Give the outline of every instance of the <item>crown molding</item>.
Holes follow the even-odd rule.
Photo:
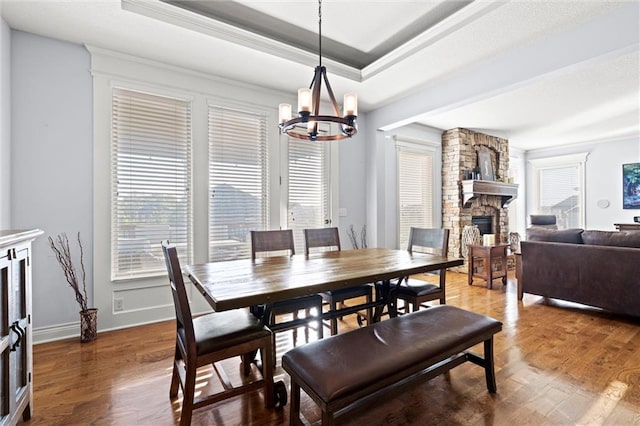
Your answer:
[[[122,9],[205,34],[223,40],[269,54],[307,66],[316,67],[318,59],[317,55],[272,39],[230,25],[165,3],[157,0],[153,1],[143,0],[121,0]],[[355,68],[327,58],[323,58],[323,63],[331,69],[331,73],[358,82],[362,81],[362,72]]]
[[[414,54],[437,42],[447,36],[463,28],[478,19],[504,5],[505,2],[484,1],[480,2],[475,1],[459,11],[451,15],[412,39],[362,69],[362,82],[387,69]]]

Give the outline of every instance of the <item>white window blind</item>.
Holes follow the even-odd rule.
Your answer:
[[[303,229],[308,228],[319,228],[331,226],[330,209],[330,162],[329,143],[319,143],[289,138],[288,143],[288,203],[287,228],[293,230],[296,249],[297,253],[303,253],[304,247],[304,240]]]
[[[580,169],[578,165],[557,167],[539,170],[539,212],[543,214],[552,214],[556,216],[559,229],[577,228],[581,226],[580,221],[581,213],[580,208],[581,204],[580,195]]]
[[[116,88],[112,92],[112,166],[111,275],[113,280],[139,277],[167,273],[160,244],[166,238],[176,245],[180,256],[184,263],[191,262],[191,241],[192,213],[190,195],[191,133],[191,104],[187,101]]]
[[[218,261],[250,257],[251,249],[249,231],[267,229],[268,200],[267,135],[267,120],[266,115],[240,111],[211,105],[209,109],[209,188],[210,192],[209,213],[209,260]]]
[[[432,228],[433,224],[433,181],[434,153],[431,149],[410,148],[398,143],[397,154],[398,161],[397,170],[398,175],[399,237],[399,248],[407,248],[410,227]]]

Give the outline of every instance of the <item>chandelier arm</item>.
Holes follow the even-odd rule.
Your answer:
[[[326,69],[323,68],[323,76],[327,91],[329,95],[333,109],[335,115],[339,117],[341,116],[335,96],[328,80],[328,78],[326,74]]]
[[[321,89],[322,81],[322,76],[325,72],[323,67],[318,66],[315,70],[314,78],[312,86],[312,97],[313,107],[312,111],[313,115],[318,115],[320,110],[319,108],[320,106]]]

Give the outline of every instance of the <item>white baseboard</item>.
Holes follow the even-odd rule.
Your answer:
[[[33,330],[32,337],[33,344],[45,343],[70,338],[80,338],[80,321],[76,322],[46,327],[41,327]],[[143,322],[105,329],[99,329],[98,334],[109,331],[128,328],[142,325],[171,320],[175,320],[175,316],[171,317]]]
[[[71,323],[56,325],[55,326],[41,327],[33,330],[32,335],[32,340],[34,344],[36,344],[76,337],[80,337],[80,321]]]

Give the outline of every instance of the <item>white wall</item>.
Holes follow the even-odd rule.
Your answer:
[[[640,210],[634,209],[622,209],[622,164],[640,162],[640,139],[631,139],[615,142],[603,143],[594,147],[587,160],[586,181],[586,227],[590,229],[614,230],[613,223],[633,223],[633,216],[640,216]],[[599,208],[597,204],[598,200],[608,200],[610,204],[608,208]]]
[[[11,116],[10,107],[11,93],[10,78],[11,56],[11,32],[5,21],[0,16],[0,229],[6,229],[10,228],[10,180],[11,130],[10,126]]]
[[[33,293],[34,329],[79,321],[78,308],[72,289],[68,287],[61,271],[47,244],[47,236],[65,232],[74,240],[77,232],[81,232],[85,253],[85,265],[89,281],[88,285],[91,299],[92,268],[92,91],[88,52],[81,46],[58,41],[12,30],[11,97],[12,144],[11,149],[11,220],[13,228],[40,228],[46,233],[35,242],[33,252]]]
[[[622,164],[640,162],[640,139],[626,139],[622,140],[573,145],[560,148],[530,151],[527,154],[527,160],[580,153],[587,152],[588,156],[585,165],[585,216],[586,222],[584,227],[588,229],[615,230],[614,223],[633,223],[633,216],[640,216],[640,210],[622,209]],[[527,192],[527,215],[534,213],[535,195],[531,190]],[[531,163],[527,163],[527,187],[535,188]],[[597,204],[598,200],[608,200],[610,205],[606,208],[599,208]]]

